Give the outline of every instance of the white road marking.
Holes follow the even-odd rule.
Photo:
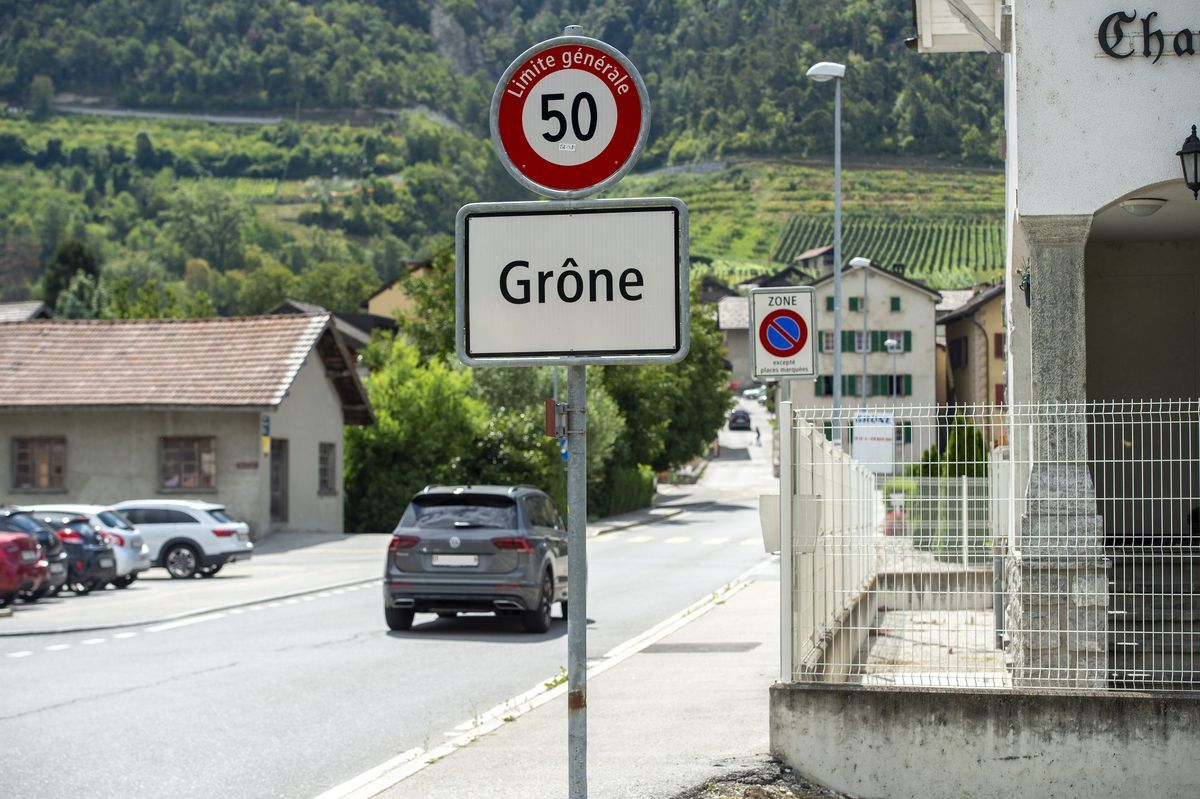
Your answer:
[[[317,595],[320,598],[327,598],[331,596],[332,594],[331,592],[325,591],[326,592],[322,592]]]
[[[456,727],[451,740],[431,750],[419,748],[411,749],[319,795],[316,799],[369,799],[520,716],[566,693],[567,681],[556,682],[556,676]],[[650,629],[613,649],[600,661],[589,662],[587,673],[589,679],[613,667],[715,608],[717,604],[747,586],[746,577],[759,567],[755,567],[733,581]]]
[[[105,638],[92,638],[81,641],[80,644],[86,646],[101,644],[106,642],[108,640]]]
[[[256,605],[249,608],[250,612],[255,612],[262,611],[267,606],[263,605]]]
[[[56,651],[63,651],[71,648],[71,644],[57,644],[45,647],[45,651],[51,652]]]
[[[298,604],[300,600],[294,598],[290,598],[285,600],[284,604],[291,605]]]
[[[283,603],[278,601],[276,602],[271,602],[266,605],[267,608],[275,608],[282,607]]]
[[[30,656],[35,653],[31,651],[25,650],[27,651],[20,651],[8,653],[6,657],[13,658],[22,658]]]
[[[331,592],[335,595],[345,594],[345,590],[343,589],[335,589],[335,590]]]
[[[691,538],[687,536],[677,536],[668,538],[663,542],[666,544],[681,544],[689,542]]]
[[[129,632],[120,632],[113,635],[113,639],[127,639],[135,637],[139,634],[131,631]]]
[[[302,597],[302,601],[308,602],[313,601],[315,601],[316,597],[311,595],[307,595],[307,596]]]
[[[235,608],[228,611],[229,615],[238,615],[243,613],[243,611],[244,610]]]
[[[729,539],[722,537],[713,537],[706,539],[703,543],[706,545],[718,545],[728,543]]]
[[[226,617],[226,613],[213,613],[161,624],[146,628],[145,632],[151,632],[155,633],[159,632],[211,621]]]
[[[635,536],[625,539],[626,543],[643,543],[648,542],[654,540],[654,536],[644,535]]]
[[[740,542],[742,546],[762,546],[764,540],[759,536],[747,538]]]

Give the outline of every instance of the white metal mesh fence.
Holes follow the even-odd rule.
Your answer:
[[[1196,567],[1200,560],[1200,401],[997,407],[902,406],[844,410],[839,419],[828,409],[794,409],[782,416],[791,495],[780,502],[785,538],[791,537],[791,671],[794,679],[960,687],[1001,687],[1191,689],[1197,681]]]

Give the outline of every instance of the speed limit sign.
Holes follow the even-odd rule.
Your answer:
[[[620,52],[602,41],[582,36],[562,36],[542,42],[526,51],[509,66],[498,83],[491,105],[491,129],[493,142],[506,169],[524,186],[546,197],[568,199],[581,197],[600,191],[621,178],[635,163],[648,135],[650,110],[645,86],[634,65]]]

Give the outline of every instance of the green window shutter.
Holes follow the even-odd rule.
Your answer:
[[[899,312],[901,309],[901,301],[900,297],[896,296],[892,296],[890,299],[890,310],[893,312]]]
[[[886,376],[880,375],[871,375],[871,395],[878,396],[885,394],[885,384]]]
[[[904,331],[903,336],[903,352],[912,352],[912,335],[911,331]]]
[[[830,312],[834,311],[834,297],[829,295],[826,299],[826,311]]]
[[[849,311],[856,312],[860,310],[859,305],[859,297],[849,297]]]
[[[871,352],[881,352],[886,350],[884,343],[886,339],[886,334],[882,331],[871,331]]]
[[[823,396],[823,379],[819,376],[814,383],[814,395],[818,397]]]
[[[823,424],[823,431],[824,435],[827,440],[832,440],[833,435],[832,424],[830,421],[825,421]]]
[[[842,352],[854,352],[854,331],[842,331],[842,340],[841,344]]]
[[[907,444],[912,442],[912,423],[908,421],[902,421],[902,432],[903,430],[902,439],[903,443]]]
[[[912,374],[907,374],[903,376],[903,396],[912,396]]]
[[[818,331],[817,335],[818,347],[818,352],[824,352],[824,335],[823,331]]]

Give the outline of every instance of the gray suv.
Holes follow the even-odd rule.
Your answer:
[[[567,529],[553,502],[542,490],[522,486],[428,486],[412,499],[389,542],[384,578],[385,616],[390,630],[410,630],[416,612],[432,612],[445,619],[462,612],[491,612],[501,615],[520,615],[526,632],[545,633],[551,625],[551,604],[561,602],[564,619],[567,612]]]

